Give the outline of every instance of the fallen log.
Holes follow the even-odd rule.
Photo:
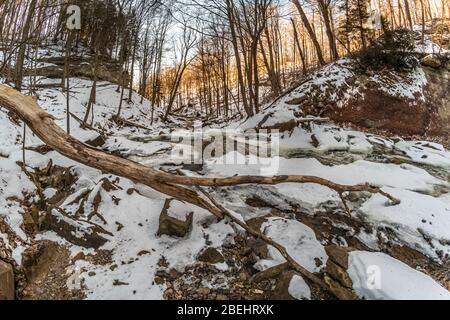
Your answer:
[[[5,85],[0,85],[0,105],[13,112],[28,125],[31,130],[47,145],[66,157],[83,164],[115,175],[127,178],[135,182],[144,184],[164,194],[179,200],[191,203],[207,210],[220,219],[227,217],[242,227],[253,236],[261,239],[275,247],[296,270],[313,282],[326,289],[327,287],[322,280],[310,273],[294,260],[287,252],[285,248],[261,233],[248,227],[245,223],[235,217],[204,191],[201,187],[219,187],[252,184],[274,185],[284,183],[313,183],[329,187],[341,195],[346,192],[361,192],[379,193],[386,197],[395,205],[401,202],[383,191],[379,187],[368,185],[341,185],[325,179],[313,176],[301,176],[297,175],[268,177],[254,176],[240,176],[221,178],[190,177],[168,173],[107,153],[84,144],[68,134],[54,122],[55,118],[41,109],[33,98],[25,96],[17,91]],[[202,195],[191,189],[186,187],[196,187]],[[337,292],[331,292],[338,296]]]
[[[275,185],[285,183],[310,183],[322,185],[334,190],[340,194],[347,192],[359,192],[380,193],[395,204],[399,204],[399,200],[384,192],[379,187],[366,184],[356,185],[343,185],[315,176],[290,175],[269,177],[257,176],[237,176],[221,178],[189,177],[176,175],[164,172],[115,155],[110,154],[84,144],[68,134],[54,122],[55,118],[40,108],[36,101],[5,85],[0,85],[0,105],[13,112],[26,123],[39,138],[49,146],[61,154],[75,161],[94,168],[144,184],[158,191],[169,195],[177,199],[187,201],[204,207],[206,203],[210,203],[204,199],[193,199],[195,192],[189,189],[179,189],[178,185],[195,187],[196,186],[220,187],[251,184]]]

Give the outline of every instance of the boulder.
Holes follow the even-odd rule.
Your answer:
[[[325,275],[324,279],[326,284],[330,287],[338,299],[343,300],[359,300],[357,295],[354,292],[354,291],[341,285],[341,284],[330,277],[326,275]]]
[[[336,245],[331,245],[326,247],[325,248],[326,252],[330,260],[332,261],[339,266],[345,269],[346,271],[348,268],[348,261],[349,253],[353,251],[354,251],[354,249],[345,247],[341,247]]]
[[[353,283],[351,279],[346,270],[341,267],[329,259],[327,262],[327,272],[330,276],[331,277],[345,287],[351,289],[353,288]]]
[[[422,65],[425,66],[438,69],[438,68],[442,67],[442,63],[440,59],[435,55],[433,54],[429,54],[422,59],[421,62]]]
[[[166,200],[165,204],[160,214],[159,227],[157,234],[159,236],[166,235],[176,237],[184,238],[190,231],[192,226],[193,218],[193,211],[187,214],[186,220],[180,220],[169,215],[169,211],[172,200]]]
[[[254,275],[252,281],[256,283],[267,280],[276,278],[280,276],[282,274],[287,271],[289,271],[290,267],[289,263],[285,263],[281,264],[260,272]]]
[[[13,271],[13,267],[9,264],[1,260],[0,261],[0,301],[3,300],[14,300],[15,296],[14,275]]]
[[[199,261],[211,264],[224,263],[225,261],[224,257],[223,256],[217,249],[211,247],[206,249],[199,255],[198,260]]]

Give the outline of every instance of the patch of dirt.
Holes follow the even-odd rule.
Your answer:
[[[21,272],[24,277],[23,281],[19,283],[17,290],[17,296],[23,300],[78,300],[84,298],[84,293],[78,290],[72,291],[67,286],[67,281],[70,275],[66,271],[71,264],[70,253],[68,249],[56,243],[49,241],[41,241],[28,248],[23,255],[23,263],[21,268]]]

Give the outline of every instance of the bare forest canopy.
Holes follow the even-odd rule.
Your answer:
[[[164,108],[165,117],[184,106],[198,107],[201,113],[218,116],[251,116],[259,111],[262,105],[290,88],[296,81],[322,65],[369,47],[373,41],[388,30],[403,28],[412,29],[430,23],[434,23],[437,18],[449,18],[449,0],[207,0],[70,0],[0,0],[0,73],[18,89],[22,89],[25,57],[33,56],[32,48],[53,44],[66,48],[66,58],[80,53],[90,55],[94,61],[94,81],[98,75],[98,66],[103,60],[116,61],[122,71],[117,81],[124,96],[124,88],[133,88],[155,105]],[[66,26],[69,5],[78,5],[81,9],[81,28],[73,31]],[[95,83],[92,95],[95,101]]]

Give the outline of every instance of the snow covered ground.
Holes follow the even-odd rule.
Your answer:
[[[314,217],[325,210],[334,227],[345,231],[341,236],[343,246],[355,241],[368,250],[351,253],[349,260],[349,274],[359,297],[367,299],[450,299],[450,293],[435,279],[384,253],[370,252],[371,248],[377,251],[395,245],[413,248],[444,269],[449,267],[450,241],[450,152],[439,144],[422,141],[405,141],[339,128],[331,124],[313,125],[311,130],[297,128],[281,135],[279,156],[271,159],[234,152],[226,156],[237,160],[224,166],[222,157],[210,157],[199,169],[190,169],[183,165],[171,163],[171,150],[175,144],[159,138],[188,124],[179,122],[166,127],[160,122],[157,109],[154,125],[150,125],[151,105],[146,99],[141,106],[139,96],[133,93],[133,104],[124,103],[122,117],[147,129],[129,126],[119,126],[110,119],[117,111],[120,95],[112,83],[99,82],[92,129],[82,129],[75,118],[71,118],[71,133],[84,142],[95,140],[101,134],[107,141],[101,148],[109,152],[115,152],[136,161],[168,170],[181,169],[185,174],[209,176],[261,175],[261,167],[241,163],[276,163],[276,175],[314,175],[342,184],[373,184],[401,200],[399,205],[389,206],[381,195],[356,194],[347,196],[352,211],[351,218],[358,226],[346,225],[341,221],[345,215],[339,195],[331,189],[313,184],[283,184],[276,186],[243,186],[210,191],[218,200],[244,220],[262,218],[261,231],[283,245],[296,261],[311,272],[326,272],[327,256],[325,247],[331,244],[315,226],[304,223],[302,218]],[[171,213],[181,218],[194,213],[192,229],[184,238],[157,235],[160,215],[167,197],[141,185],[83,166],[52,151],[42,154],[36,148],[43,143],[27,128],[25,145],[37,151],[27,150],[25,159],[28,170],[47,168],[50,159],[53,165],[69,169],[75,180],[65,191],[64,197],[55,202],[51,213],[75,228],[69,240],[56,231],[27,232],[24,227],[24,213],[31,203],[41,200],[50,202],[63,192],[53,185],[40,193],[29,176],[24,173],[18,163],[22,161],[22,125],[14,123],[5,110],[0,109],[0,218],[13,232],[0,231],[0,253],[4,251],[21,266],[23,252],[34,243],[45,240],[53,241],[69,249],[71,262],[66,270],[68,290],[82,290],[86,299],[162,299],[169,288],[166,283],[155,281],[159,271],[173,269],[181,273],[189,267],[198,264],[198,257],[207,248],[214,248],[224,255],[225,246],[232,245],[242,230],[226,220],[218,222],[206,211],[184,203],[174,202]],[[342,89],[353,72],[344,59],[313,75],[313,81],[299,87],[293,94],[307,91],[311,85],[326,87],[330,80]],[[239,125],[231,123],[229,127],[244,129],[254,128],[270,113],[264,125],[291,119],[294,111],[284,103],[293,97],[287,96],[263,113]],[[39,103],[45,110],[56,117],[58,125],[64,128],[66,123],[65,96],[60,89],[43,89],[38,92]],[[71,111],[77,118],[83,119],[90,92],[91,81],[72,78]],[[298,299],[312,299],[310,284],[296,274],[288,285],[291,296]],[[281,264],[285,260],[274,248],[269,247],[267,256],[254,263],[254,270],[262,271]],[[378,266],[381,277],[381,287],[372,290],[366,286],[369,266]],[[98,247],[76,242],[73,238],[88,238],[95,232],[107,241]],[[239,261],[214,263],[218,275],[242,267]],[[110,252],[110,257],[101,263],[85,257],[100,256],[102,252]],[[251,206],[248,201],[255,198],[265,200],[265,204]],[[421,87],[423,79],[418,71],[414,84]],[[411,95],[410,91],[391,87],[398,94]],[[215,284],[203,280],[202,286],[215,289]],[[41,84],[53,80],[42,79]],[[347,91],[346,95],[357,94]]]

